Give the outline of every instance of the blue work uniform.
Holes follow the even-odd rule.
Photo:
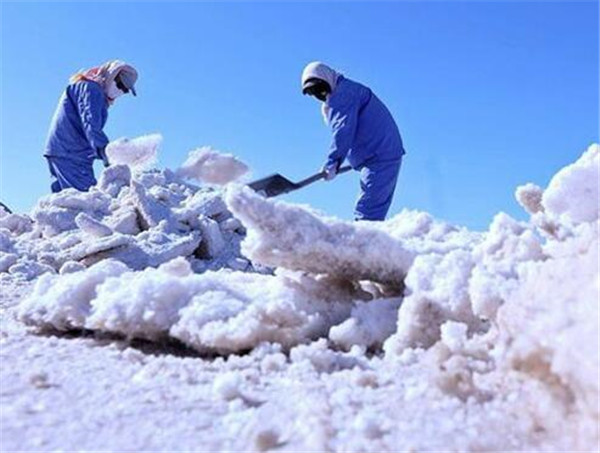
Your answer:
[[[97,182],[94,176],[93,163],[95,159],[100,158],[98,150],[105,148],[109,141],[103,131],[108,115],[108,100],[101,85],[94,81],[82,80],[68,85],[60,99],[51,124],[44,153],[48,161],[53,180],[51,188],[54,193],[67,188],[74,188],[81,191],[86,191]]]
[[[386,107],[368,87],[339,75],[335,88],[326,101],[328,123],[332,129],[332,141],[326,165],[340,165],[347,158],[352,168],[361,172],[360,190],[355,209],[355,220],[384,220],[391,204],[403,156],[405,152],[399,130],[390,112]]]

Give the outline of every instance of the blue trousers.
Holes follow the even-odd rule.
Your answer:
[[[361,169],[360,190],[354,213],[356,220],[373,220],[377,221],[384,220],[391,205],[402,161],[402,158],[393,160],[370,162]]]
[[[80,191],[88,191],[90,187],[94,186],[97,182],[94,175],[93,166],[93,161],[87,162],[83,162],[61,157],[47,157],[49,168],[52,178],[51,189],[54,194],[66,188],[74,188]]]

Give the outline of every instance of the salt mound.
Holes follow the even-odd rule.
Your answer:
[[[108,144],[106,151],[109,160],[112,165],[126,165],[136,170],[149,169],[157,160],[158,149],[162,141],[162,136],[159,134],[151,134],[132,139],[122,138],[113,141]]]
[[[33,209],[31,215],[7,214],[0,218],[0,277],[2,272],[28,280],[33,279],[44,273],[57,273],[66,263],[75,262],[86,267],[109,258],[121,261],[132,269],[143,269],[149,266],[157,266],[178,257],[187,257],[195,271],[224,268],[253,270],[251,263],[241,255],[239,244],[245,232],[240,222],[231,215],[222,199],[222,195],[218,190],[194,186],[185,182],[169,170],[142,171],[132,175],[130,167],[125,165],[113,165],[102,172],[98,185],[85,192],[70,189],[43,197]]]
[[[235,181],[248,172],[248,166],[230,154],[217,151],[209,147],[203,147],[190,152],[187,159],[181,167],[177,170],[177,174],[181,177],[201,181],[208,184],[212,184],[223,185]]]
[[[484,239],[464,257],[462,268],[471,270],[461,273],[459,264],[444,270],[438,266],[424,272],[417,278],[420,261],[432,258],[419,256],[407,276],[407,295],[399,311],[397,332],[385,342],[386,360],[393,362],[417,361],[420,376],[425,376],[443,394],[459,398],[474,415],[467,421],[475,431],[486,432],[492,419],[506,420],[507,414],[519,414],[515,428],[522,431],[519,435],[541,450],[548,449],[568,451],[592,450],[598,446],[600,413],[598,409],[600,360],[598,347],[599,249],[598,192],[589,189],[597,184],[598,145],[593,145],[578,161],[559,172],[544,191],[532,185],[525,186],[516,193],[530,209],[531,223],[519,223],[504,214],[497,215]],[[466,449],[506,449],[506,441],[485,435],[470,441]],[[452,306],[467,309],[470,302],[473,315],[490,323],[477,325],[457,314],[447,312]],[[428,397],[440,399],[433,391]],[[452,278],[453,271],[462,281]],[[453,252],[438,262],[449,259]]]
[[[536,416],[547,420],[547,430],[572,444],[566,450],[586,450],[598,445],[598,423],[600,419],[599,399],[600,361],[598,344],[599,332],[599,259],[598,222],[597,218],[586,226],[587,231],[567,240],[560,249],[546,248],[550,257],[543,262],[531,263],[520,269],[520,283],[511,296],[499,310],[497,316],[497,330],[493,353],[498,370],[495,379],[500,382],[502,375],[514,373],[546,385],[556,404],[553,417],[543,413],[544,408],[540,408]]]

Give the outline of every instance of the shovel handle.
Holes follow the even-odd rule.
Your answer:
[[[319,180],[325,178],[326,174],[325,170],[320,172],[309,177],[303,180],[296,183],[296,187],[299,189]],[[351,166],[347,165],[339,168],[336,174],[342,174],[352,170]]]

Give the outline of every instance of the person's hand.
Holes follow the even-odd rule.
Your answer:
[[[334,179],[336,177],[339,167],[340,166],[336,163],[326,163],[323,167],[321,171],[325,173],[324,178],[326,181],[330,181]]]
[[[110,165],[110,163],[107,156],[105,148],[98,148],[97,153],[99,158],[103,161],[104,167],[109,167]]]

